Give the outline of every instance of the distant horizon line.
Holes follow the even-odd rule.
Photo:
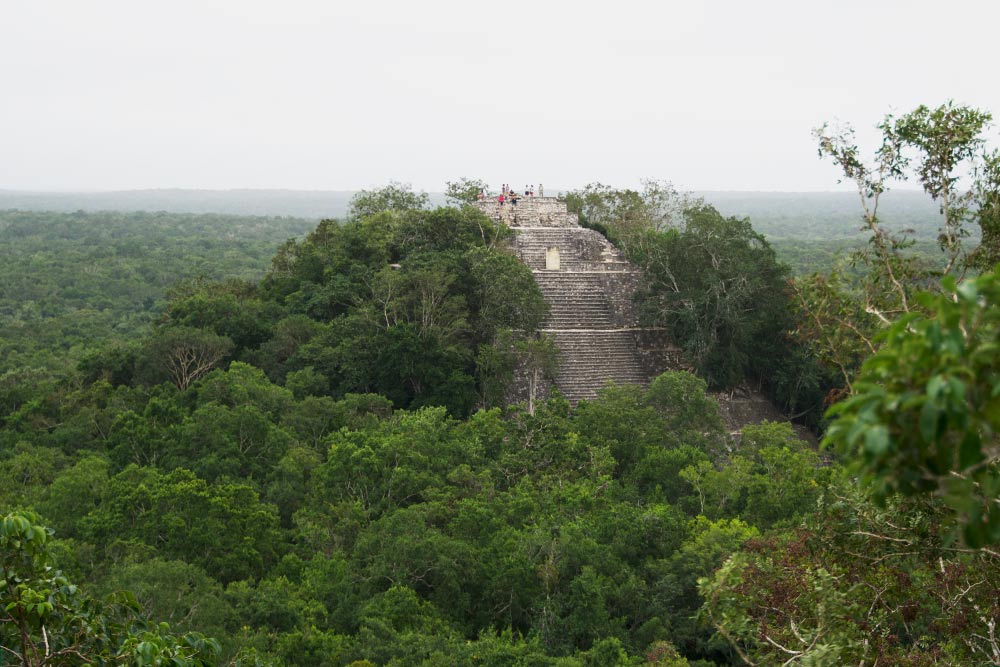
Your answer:
[[[339,194],[359,192],[373,188],[344,189],[326,189],[262,187],[211,188],[191,187],[161,187],[94,189],[52,189],[8,188],[0,187],[0,193],[51,195],[112,194],[154,192],[214,192],[227,193],[250,192],[324,193]],[[681,193],[726,193],[759,194],[858,194],[854,188],[815,190],[781,189],[677,189]],[[887,189],[887,192],[907,192],[922,193],[923,189],[899,187]],[[445,190],[432,190],[414,189],[415,192],[445,195]],[[552,192],[568,192],[584,188],[548,188]]]

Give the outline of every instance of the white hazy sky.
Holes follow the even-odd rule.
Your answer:
[[[818,158],[809,130],[827,119],[855,123],[861,139],[875,140],[872,126],[886,113],[951,100],[1000,113],[997,56],[1000,3],[995,0],[863,0],[570,1],[374,0],[190,0],[0,0],[0,189],[97,190],[171,187],[337,189],[371,188],[396,179],[433,192],[461,176],[484,178],[496,187],[505,182],[574,187],[597,180],[617,186],[635,186],[642,177],[666,179],[685,189],[834,190],[837,170]]]

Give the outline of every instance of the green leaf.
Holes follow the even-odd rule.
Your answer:
[[[936,398],[939,396],[946,385],[946,381],[944,377],[939,374],[934,376],[927,382],[926,393],[931,397]]]
[[[152,662],[154,647],[149,641],[142,641],[137,647],[137,651],[141,659],[140,664],[146,665]]]
[[[888,429],[882,425],[877,425],[867,429],[864,436],[866,453],[876,457],[881,457],[888,451],[890,444]]]
[[[965,281],[955,290],[957,294],[965,300],[974,303],[978,298],[978,289],[976,283],[973,281]]]
[[[960,379],[954,376],[949,378],[948,385],[952,400],[964,404],[964,400],[966,392],[966,384]]]
[[[982,461],[984,459],[981,447],[981,439],[978,433],[971,431],[967,432],[960,445],[959,454],[959,465],[960,469],[966,469]]]
[[[937,437],[940,412],[936,404],[932,401],[928,400],[924,404],[921,410],[919,421],[919,428],[922,439],[927,443],[933,443]]]

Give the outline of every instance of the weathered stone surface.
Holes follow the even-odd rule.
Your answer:
[[[779,422],[789,422],[788,418],[763,394],[759,391],[745,387],[728,391],[711,393],[719,404],[721,416],[731,434],[737,436],[746,426],[759,424],[766,421]],[[814,447],[818,446],[816,435],[805,426],[792,423],[793,429],[798,437],[802,440],[809,443]]]
[[[529,266],[551,310],[541,330],[553,336],[561,354],[560,369],[555,378],[555,386],[572,403],[591,398],[607,383],[646,385],[655,375],[668,369],[681,367],[679,352],[668,344],[664,332],[639,328],[633,298],[640,276],[638,269],[625,260],[621,252],[599,233],[579,226],[576,215],[568,212],[565,203],[554,197],[521,198],[515,207],[508,203],[501,207],[496,201],[479,202],[479,207],[488,215],[509,225],[515,232],[512,248],[520,259]],[[558,268],[553,260],[558,255]]]

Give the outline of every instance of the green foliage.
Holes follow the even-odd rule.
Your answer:
[[[721,457],[727,440],[717,403],[707,395],[705,382],[687,372],[667,372],[655,379],[646,391],[634,386],[610,387],[601,391],[599,400],[580,404],[573,416],[574,423],[586,441],[608,447],[616,462],[615,475],[624,479],[624,488],[637,495],[637,501],[648,497],[675,503],[683,494],[681,485],[676,484],[680,470],[697,461],[707,462]]]
[[[970,262],[973,267],[981,271],[988,271],[1000,262],[1000,149],[986,154],[977,168],[974,198],[978,204],[973,213],[980,229],[981,235],[980,245],[971,253]]]
[[[939,495],[954,510],[965,540],[973,546],[1000,542],[1000,512],[995,501],[1000,494],[1000,474],[998,470],[1000,418],[1000,353],[996,344],[1000,333],[1000,268],[960,285],[948,280],[945,295],[924,295],[923,306],[932,316],[903,318],[888,328],[879,352],[866,361],[855,383],[855,395],[830,410],[836,416],[825,441],[851,457],[878,499],[884,500],[894,493]]]
[[[560,350],[556,345],[554,337],[540,332],[533,337],[514,342],[510,349],[514,352],[513,356],[521,371],[528,377],[528,412],[534,414],[538,392],[543,380],[553,378],[560,363]]]
[[[218,335],[208,330],[184,326],[171,326],[159,330],[154,336],[149,339],[143,353],[142,369],[139,374],[149,383],[154,384],[168,379],[181,391],[186,390],[192,383],[205,375],[223,361],[233,348],[233,343],[229,338]]]
[[[583,226],[600,230],[610,230],[614,236],[627,238],[639,232],[650,230],[663,231],[680,226],[684,210],[702,203],[700,199],[678,191],[669,182],[647,179],[642,182],[643,188],[641,192],[627,189],[621,190],[599,183],[591,183],[581,190],[568,192],[564,197],[569,211],[577,213]]]
[[[77,524],[89,513],[99,507],[104,498],[106,486],[110,475],[110,466],[106,457],[96,453],[90,453],[85,455],[72,465],[65,468],[47,486],[44,498],[34,504],[44,516],[49,517],[51,526],[65,536],[74,536]]]
[[[174,636],[165,622],[158,625],[146,621],[131,594],[123,593],[102,601],[87,597],[52,564],[51,530],[38,523],[38,517],[30,513],[14,512],[0,518],[0,649],[5,661],[12,659],[25,667],[41,667],[45,665],[112,664],[133,664],[138,666],[169,664],[179,667],[206,667],[216,664],[220,649],[216,641],[194,632]]]
[[[20,441],[8,450],[4,452],[5,456],[0,461],[0,473],[5,481],[0,490],[0,502],[6,506],[28,505],[42,497],[46,486],[53,483],[59,472],[66,464],[66,456],[58,448],[33,446],[25,441]]]
[[[198,631],[220,637],[225,636],[231,623],[232,610],[225,601],[222,586],[200,568],[181,560],[165,560],[160,557],[149,560],[116,564],[110,568],[97,589],[107,595],[126,590],[132,594],[143,616],[167,623],[177,632]]]
[[[268,336],[267,319],[262,303],[256,298],[254,284],[233,282],[210,285],[197,281],[174,287],[169,295],[170,301],[165,314],[166,319],[174,325],[209,330],[220,336],[230,339],[237,348],[254,348],[261,344]]]
[[[680,471],[703,460],[724,471],[731,447],[704,382],[686,373],[667,373],[645,390],[633,387],[611,388],[573,411],[559,398],[536,404],[534,414],[517,407],[477,413],[463,422],[441,407],[399,411],[383,396],[296,396],[247,363],[234,362],[195,381],[183,393],[171,384],[136,389],[99,382],[57,407],[58,422],[17,420],[4,430],[38,443],[63,443],[85,416],[95,430],[79,448],[36,446],[0,451],[0,464],[17,482],[8,499],[54,514],[71,540],[60,546],[99,591],[131,587],[145,612],[170,621],[183,631],[196,627],[220,636],[226,660],[272,660],[286,665],[405,664],[517,664],[565,665],[635,663],[643,653],[724,662],[725,654],[691,618],[699,603],[693,584],[738,547],[750,518],[771,524],[787,521],[811,500],[793,485],[779,489],[749,482],[710,520],[691,521],[685,510],[697,511],[697,494]],[[786,432],[771,426],[749,436],[744,455],[777,479],[800,479],[787,472],[809,467]],[[663,648],[671,640],[680,653]]]
[[[791,660],[814,665],[869,664],[875,662],[905,666],[991,664],[1000,656],[989,632],[999,613],[997,554],[959,550],[942,546],[939,508],[909,501],[893,502],[879,509],[858,493],[833,486],[818,511],[799,529],[750,541],[713,576],[699,582],[706,601],[703,613],[748,664],[774,664]]]
[[[538,666],[736,664],[729,648],[693,618],[700,601],[694,584],[763,532],[804,522],[832,471],[782,425],[746,429],[738,443],[727,434],[704,381],[688,373],[669,373],[641,387],[611,387],[573,409],[558,396],[523,407],[505,405],[506,388],[516,368],[543,376],[558,362],[550,340],[530,337],[546,309],[529,271],[504,248],[509,232],[468,206],[428,210],[422,197],[399,185],[360,196],[351,221],[323,221],[305,238],[282,245],[262,282],[185,280],[151,307],[147,333],[72,353],[77,368],[55,373],[43,363],[15,363],[0,376],[0,503],[40,511],[67,539],[47,544],[69,570],[97,591],[135,590],[129,608],[170,622],[181,631],[205,629],[221,638],[219,659],[233,665],[534,665]],[[783,270],[747,223],[692,204],[655,182],[639,194],[592,187],[584,212],[635,255],[646,257],[659,286],[683,275],[686,298],[717,283],[723,285],[691,315],[677,302],[677,326],[718,346],[704,366],[724,378],[731,368],[781,370],[786,387],[804,386],[808,359],[796,356],[792,370],[767,368],[781,313]],[[127,645],[137,660],[170,663],[172,645],[150,636]],[[776,291],[742,299],[743,281]],[[188,360],[180,373],[169,374],[171,353]],[[739,326],[749,326],[759,340],[742,339]]]
[[[736,515],[763,529],[797,518],[812,507],[828,478],[815,452],[793,434],[790,423],[765,423],[744,428],[737,451],[719,461],[699,460],[679,471],[679,476],[687,482],[697,495],[698,504],[696,509],[699,514],[715,519],[729,515]]]
[[[257,350],[238,350],[236,355],[258,360],[275,381],[310,367],[312,391],[340,397],[348,393],[377,393],[388,397],[400,408],[415,408],[425,405],[445,405],[456,415],[469,414],[478,396],[485,403],[498,401],[513,363],[503,361],[498,343],[512,337],[512,331],[533,332],[547,308],[529,270],[499,244],[506,232],[473,208],[442,208],[429,211],[413,208],[384,210],[339,226],[324,222],[300,244],[287,244],[275,259],[274,268],[260,288],[263,311],[275,306],[286,313]]]
[[[352,198],[349,208],[349,218],[358,219],[388,211],[406,211],[426,208],[429,196],[425,193],[414,193],[410,185],[397,182],[393,182],[383,187],[373,190],[362,190]]]
[[[791,346],[785,335],[792,323],[788,309],[787,268],[778,263],[772,250],[763,237],[753,231],[748,219],[724,218],[710,206],[686,209],[683,214],[683,227],[663,233],[646,232],[628,244],[630,258],[644,269],[644,282],[638,298],[644,322],[667,328],[673,340],[683,348],[689,360],[711,386],[724,387],[740,383],[746,378],[767,378],[781,363]]]
[[[447,181],[445,194],[446,198],[451,202],[458,205],[468,204],[472,204],[479,200],[481,193],[489,194],[489,187],[487,183],[481,179],[471,179],[463,177],[455,182]]]
[[[714,388],[725,388],[755,382],[789,413],[800,412],[815,424],[820,418],[819,403],[831,379],[803,346],[789,337],[796,325],[790,308],[789,271],[763,236],[752,228],[748,218],[726,217],[700,199],[677,191],[667,183],[646,181],[643,192],[618,190],[597,183],[566,195],[567,207],[578,214],[582,223],[603,233],[624,251],[629,260],[643,268],[643,281],[636,296],[643,325],[664,329],[670,340],[682,348],[689,364]]]
[[[106,501],[80,522],[81,535],[95,543],[111,546],[118,540],[136,540],[170,559],[187,559],[220,581],[226,582],[260,575],[273,562],[279,536],[277,512],[273,506],[260,502],[256,491],[246,483],[222,482],[210,485],[187,470],[178,469],[164,475],[155,469],[131,466],[110,480],[106,492]]]
[[[952,277],[960,283],[972,268],[989,271],[997,254],[994,221],[1000,181],[997,177],[997,154],[986,151],[986,133],[991,117],[989,113],[948,102],[932,109],[922,105],[898,118],[888,114],[879,125],[883,141],[869,164],[854,141],[854,129],[823,126],[814,131],[821,156],[830,157],[859,191],[868,243],[852,256],[852,270],[833,270],[829,276],[815,274],[796,285],[796,300],[802,324],[798,336],[817,351],[818,355],[841,372],[847,390],[862,359],[880,346],[876,335],[905,314],[924,311],[915,294],[923,290],[937,290],[942,277]],[[890,186],[914,177],[939,208],[938,252],[932,260],[912,250],[914,243],[910,230],[892,231],[885,226],[880,213],[880,201]],[[979,224],[980,247],[970,252],[968,241],[973,223]],[[971,188],[963,187],[968,175],[972,176]]]
[[[165,305],[167,290],[178,281],[201,277],[205,280],[257,280],[266,269],[268,260],[283,240],[306,233],[316,222],[298,219],[164,213],[49,213],[0,210],[0,375],[19,367],[44,368],[64,374],[72,371],[78,361],[106,347],[124,352],[132,339],[146,335]],[[130,370],[113,363],[105,368],[90,366],[93,373],[118,373],[119,381],[129,381],[120,374]]]

